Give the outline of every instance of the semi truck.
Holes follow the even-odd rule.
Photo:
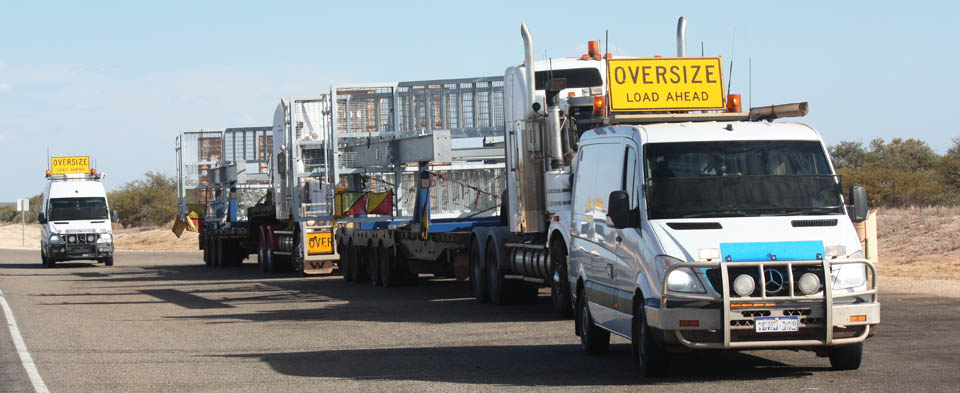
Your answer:
[[[66,157],[50,157],[50,167],[45,174],[48,181],[42,195],[41,210],[38,216],[38,221],[41,225],[41,260],[45,267],[54,267],[58,261],[83,260],[94,260],[107,266],[112,266],[114,262],[114,244],[112,234],[112,223],[117,217],[116,212],[111,216],[105,188],[101,182],[106,176],[90,166],[90,156],[70,156]]]

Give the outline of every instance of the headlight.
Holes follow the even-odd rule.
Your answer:
[[[50,234],[49,241],[52,243],[59,243],[63,242],[63,239],[57,234],[52,234],[51,236]]]
[[[112,235],[108,233],[105,233],[100,235],[99,239],[96,241],[99,243],[112,243]]]
[[[833,289],[838,290],[854,288],[864,286],[866,281],[865,267],[861,264],[845,264],[831,267],[831,277],[833,284]]]
[[[798,284],[799,290],[805,295],[812,295],[816,293],[820,290],[821,285],[820,278],[816,274],[808,272],[803,274],[800,278]]]
[[[733,286],[734,292],[738,295],[742,297],[750,296],[754,291],[756,287],[756,283],[753,277],[746,274],[740,274],[734,281]]]
[[[705,289],[696,275],[690,268],[680,268],[672,271],[667,278],[667,288],[671,291],[693,293],[706,293]]]

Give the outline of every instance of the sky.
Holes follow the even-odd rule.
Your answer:
[[[610,52],[623,57],[675,56],[677,17],[686,16],[689,55],[723,56],[724,78],[732,78],[732,92],[742,93],[744,107],[807,101],[811,111],[802,121],[816,128],[830,145],[845,141],[869,142],[875,138],[919,138],[942,155],[960,135],[960,72],[960,2],[822,1],[800,2],[652,2],[642,1],[544,2],[490,1],[468,2],[299,2],[192,1],[134,2],[0,0],[0,153],[7,163],[6,184],[0,188],[0,202],[41,193],[50,155],[89,155],[99,171],[107,173],[106,187],[113,190],[151,170],[175,175],[175,138],[180,130],[269,125],[281,96],[308,96],[328,92],[332,84],[402,81],[502,75],[505,68],[523,61],[519,25],[525,20],[532,31],[537,58],[577,56],[585,52],[587,40],[602,40],[608,30]]]

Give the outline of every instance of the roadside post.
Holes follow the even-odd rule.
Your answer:
[[[25,198],[19,198],[17,201],[17,211],[21,213],[21,234],[22,246],[25,246],[25,214],[29,209],[29,199]]]

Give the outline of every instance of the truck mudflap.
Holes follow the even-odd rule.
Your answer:
[[[668,267],[664,273],[661,299],[658,307],[647,304],[645,308],[649,326],[665,332],[665,340],[695,349],[760,349],[765,348],[835,346],[861,342],[871,335],[871,329],[880,322],[880,305],[878,299],[876,267],[866,259],[825,259],[802,261],[700,262],[681,263]],[[716,281],[708,280],[720,293],[721,297],[675,292],[667,289],[667,279],[672,271],[681,268],[714,269]],[[853,265],[862,264],[867,271],[866,290],[835,293],[830,274],[832,266]],[[742,272],[744,268],[756,268],[758,290],[749,296],[731,296],[731,268]],[[822,269],[820,291],[811,295],[805,295],[797,289],[796,272],[805,269]],[[783,279],[784,295],[768,295],[766,273],[768,268],[776,268],[787,273]],[[787,326],[782,331],[774,325]]]

